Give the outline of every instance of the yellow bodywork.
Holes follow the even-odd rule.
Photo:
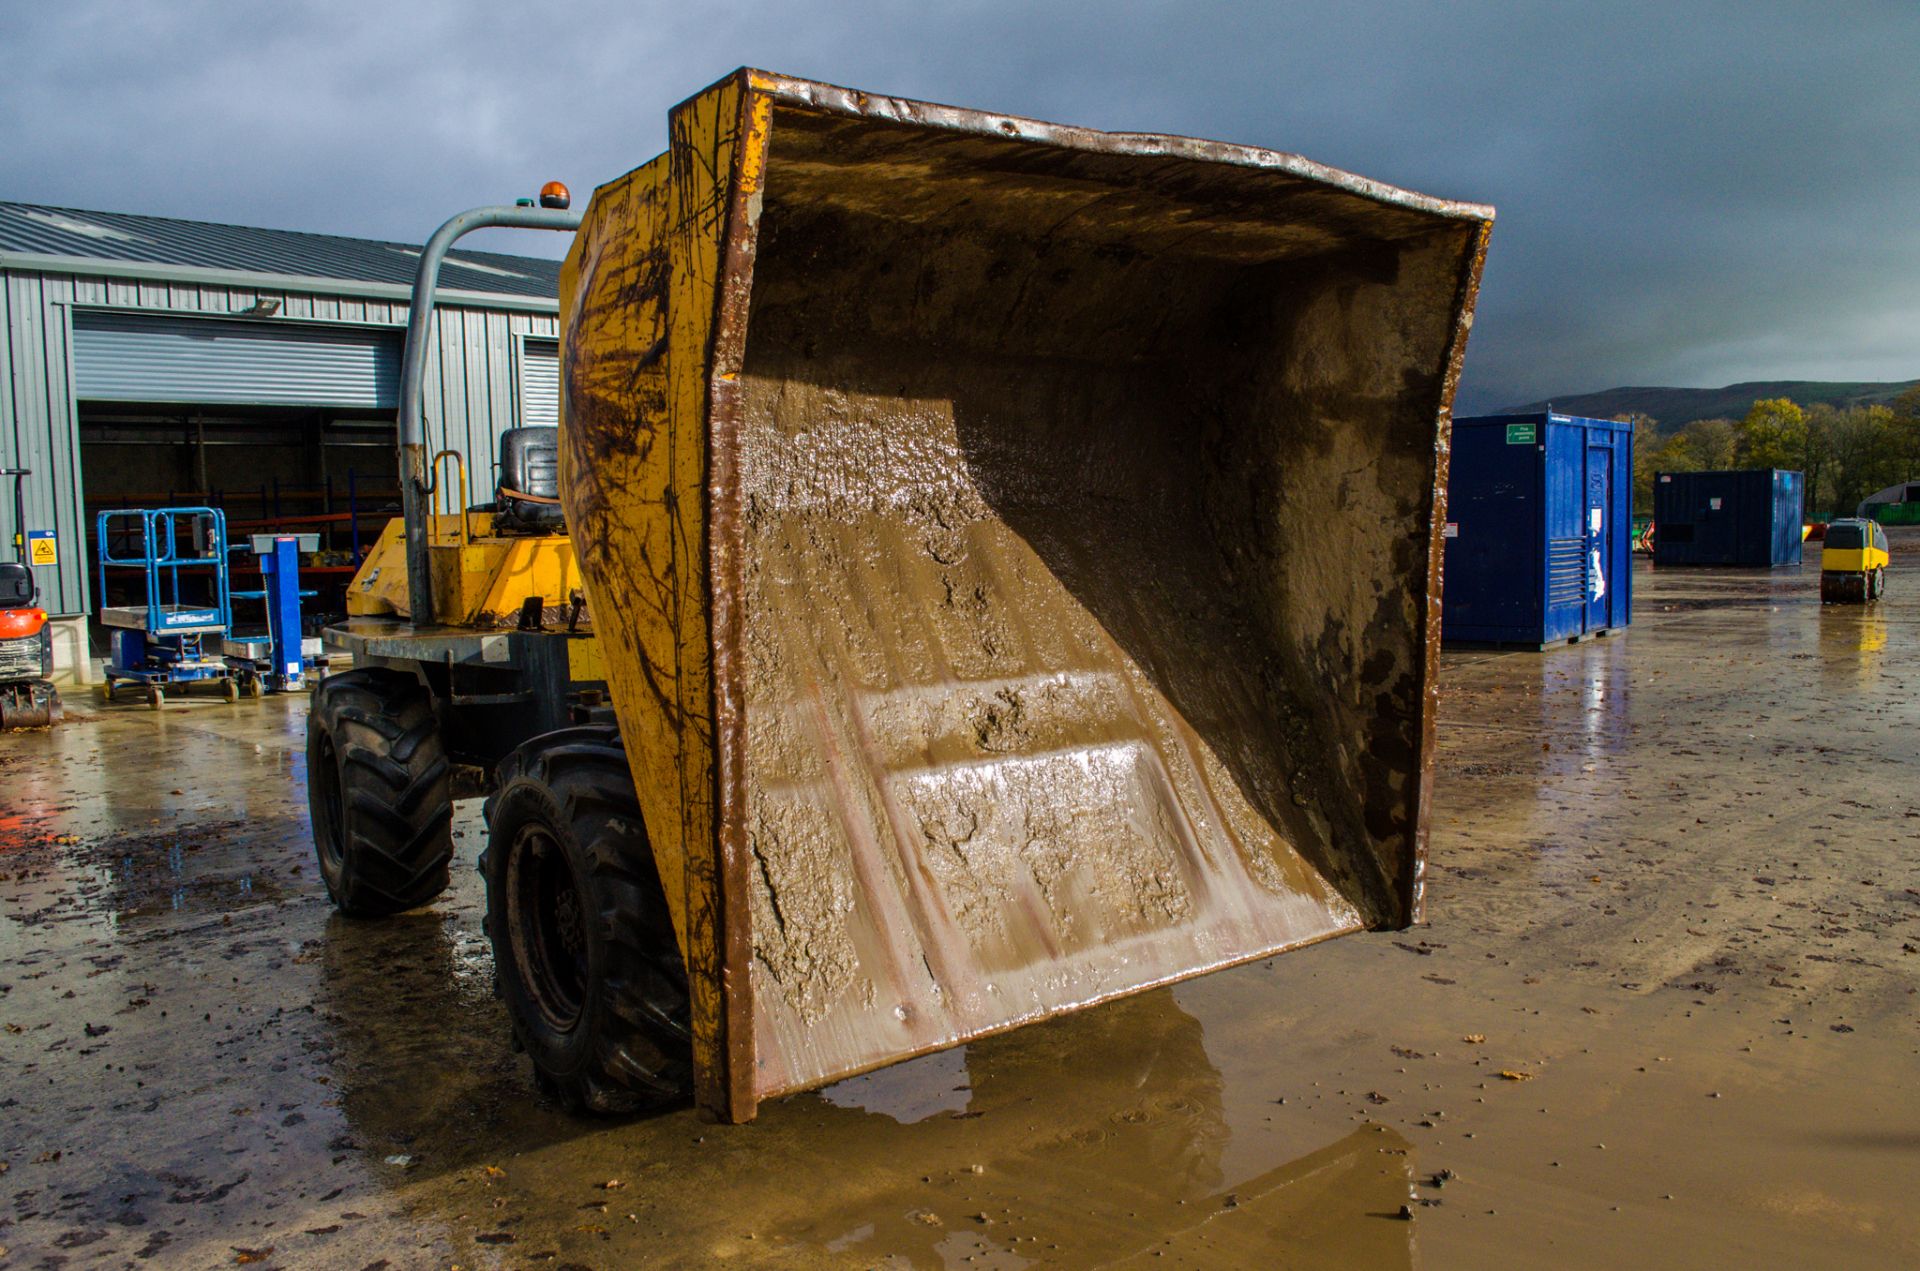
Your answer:
[[[1888,551],[1870,545],[1859,549],[1822,548],[1821,566],[1822,572],[1837,573],[1865,573],[1888,566],[1891,557]]]
[[[531,597],[540,597],[547,615],[563,613],[582,584],[572,541],[566,535],[492,536],[490,513],[465,513],[430,516],[429,547],[435,611],[430,620],[439,625],[492,628],[518,625],[523,604]],[[403,520],[397,517],[389,522],[348,587],[346,601],[349,616],[396,616],[410,619]]]
[[[665,154],[595,192],[590,218],[561,269],[562,313],[573,348],[562,356],[579,377],[562,391],[562,486],[593,594],[606,598],[599,631],[611,652],[605,669],[658,872],[687,970],[696,1059],[696,1097],[705,1107],[751,1116],[753,1096],[730,1081],[718,860],[713,850],[715,786],[704,505],[707,464],[704,363],[708,352],[725,185],[689,187],[671,181],[670,155]],[[676,111],[673,136],[722,174],[730,167],[740,106],[738,84],[730,81]],[[568,419],[566,402],[586,397],[617,404],[648,444],[597,447],[591,466],[573,459],[582,431]],[[735,1025],[745,993],[735,992]]]

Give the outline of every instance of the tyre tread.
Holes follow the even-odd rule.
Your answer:
[[[495,949],[496,992],[508,1006],[517,1045],[535,1058],[537,1080],[572,1110],[602,1113],[631,1112],[685,1099],[692,1082],[690,1008],[684,969],[654,865],[625,752],[615,727],[592,725],[559,730],[525,744],[503,760],[485,810],[491,833],[481,862],[488,886],[487,931]],[[586,1061],[569,1074],[540,1071],[540,1043],[532,1024],[514,1007],[517,988],[505,982],[515,964],[506,940],[505,874],[509,852],[502,825],[524,815],[521,804],[540,808],[542,796],[559,814],[578,852],[601,938],[606,969],[597,988],[599,1009],[588,1008],[594,1031]]]
[[[381,917],[420,907],[448,886],[451,855],[451,767],[440,739],[438,721],[425,691],[409,677],[383,668],[356,668],[324,678],[316,688],[308,720],[308,763],[319,763],[318,736],[330,732],[338,760],[341,790],[343,866],[335,878],[322,861],[322,876],[337,907],[352,916]]]

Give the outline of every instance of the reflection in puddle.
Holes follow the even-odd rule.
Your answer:
[[[1632,738],[1630,664],[1624,635],[1543,653],[1538,716],[1540,737],[1577,737],[1578,745],[1541,750],[1544,772],[1561,776],[1595,772],[1610,759],[1626,754]]]
[[[1822,678],[1830,687],[1844,689],[1866,685],[1875,678],[1888,638],[1888,624],[1879,604],[1867,605],[1829,605],[1822,608],[1818,646]]]
[[[419,911],[369,923],[330,913],[316,951],[321,967],[318,1003],[330,1028],[315,1050],[324,1061],[355,1136],[373,1159],[396,1153],[408,1155],[414,1176],[439,1175],[524,1145],[595,1132],[602,1123],[566,1116],[533,1094],[522,1062],[504,1048],[505,1020],[492,996],[492,955],[482,934],[432,911]],[[472,1135],[476,1119],[487,1128],[482,1136]]]
[[[14,907],[8,917],[27,927],[78,921],[114,928],[167,914],[227,914],[283,898],[280,886],[261,873],[250,849],[251,830],[244,822],[232,821],[195,826],[192,830],[140,835],[123,835],[95,841],[63,842],[37,835],[11,845],[8,859],[17,867]]]
[[[834,1106],[863,1110],[890,1118],[906,1126],[942,1114],[966,1113],[972,1092],[966,1065],[966,1046],[960,1046],[838,1082],[820,1091],[820,1097]]]
[[[1167,992],[1156,992],[917,1062],[793,1101],[775,1116],[804,1118],[803,1132],[823,1151],[842,1143],[864,1162],[911,1162],[870,1189],[823,1180],[822,1210],[801,1216],[783,1234],[798,1246],[865,1259],[862,1265],[895,1268],[1097,1266],[1170,1256],[1175,1266],[1411,1266],[1412,1224],[1400,1216],[1414,1181],[1411,1146],[1392,1130],[1368,1125],[1306,1151],[1271,1125],[1272,1101],[1234,1101],[1246,1125],[1229,1116],[1223,1077],[1208,1056],[1200,1023]]]

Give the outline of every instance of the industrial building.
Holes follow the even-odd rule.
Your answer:
[[[30,536],[41,605],[56,617],[55,669],[84,682],[88,677],[87,615],[99,607],[92,535],[97,512],[110,508],[203,503],[223,509],[235,533],[273,529],[321,532],[324,551],[302,576],[322,589],[341,586],[397,501],[393,423],[408,297],[419,249],[412,244],[0,202],[0,295],[4,295],[5,337],[0,343],[0,468],[25,467],[25,526],[15,526],[11,490],[0,491],[0,544]],[[446,261],[426,386],[427,443],[463,454],[474,488],[488,487],[496,436],[508,427],[554,422],[557,414],[557,261],[461,250]]]
[[[1885,524],[1898,524],[1903,525],[1920,524],[1920,482],[1908,481],[1887,487],[1869,496],[1859,504],[1856,516],[1873,519]]]

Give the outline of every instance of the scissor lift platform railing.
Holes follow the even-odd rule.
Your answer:
[[[100,596],[104,602],[110,570],[141,570],[146,604],[102,605],[98,618],[111,633],[110,653],[104,668],[106,694],[111,701],[118,685],[128,683],[145,687],[148,703],[156,709],[163,704],[165,687],[217,681],[230,701],[237,697],[237,687],[218,643],[231,631],[231,601],[225,518],[221,510],[202,506],[149,509],[116,509],[99,512],[96,522]],[[203,575],[208,581],[206,601],[182,600],[181,573]]]

